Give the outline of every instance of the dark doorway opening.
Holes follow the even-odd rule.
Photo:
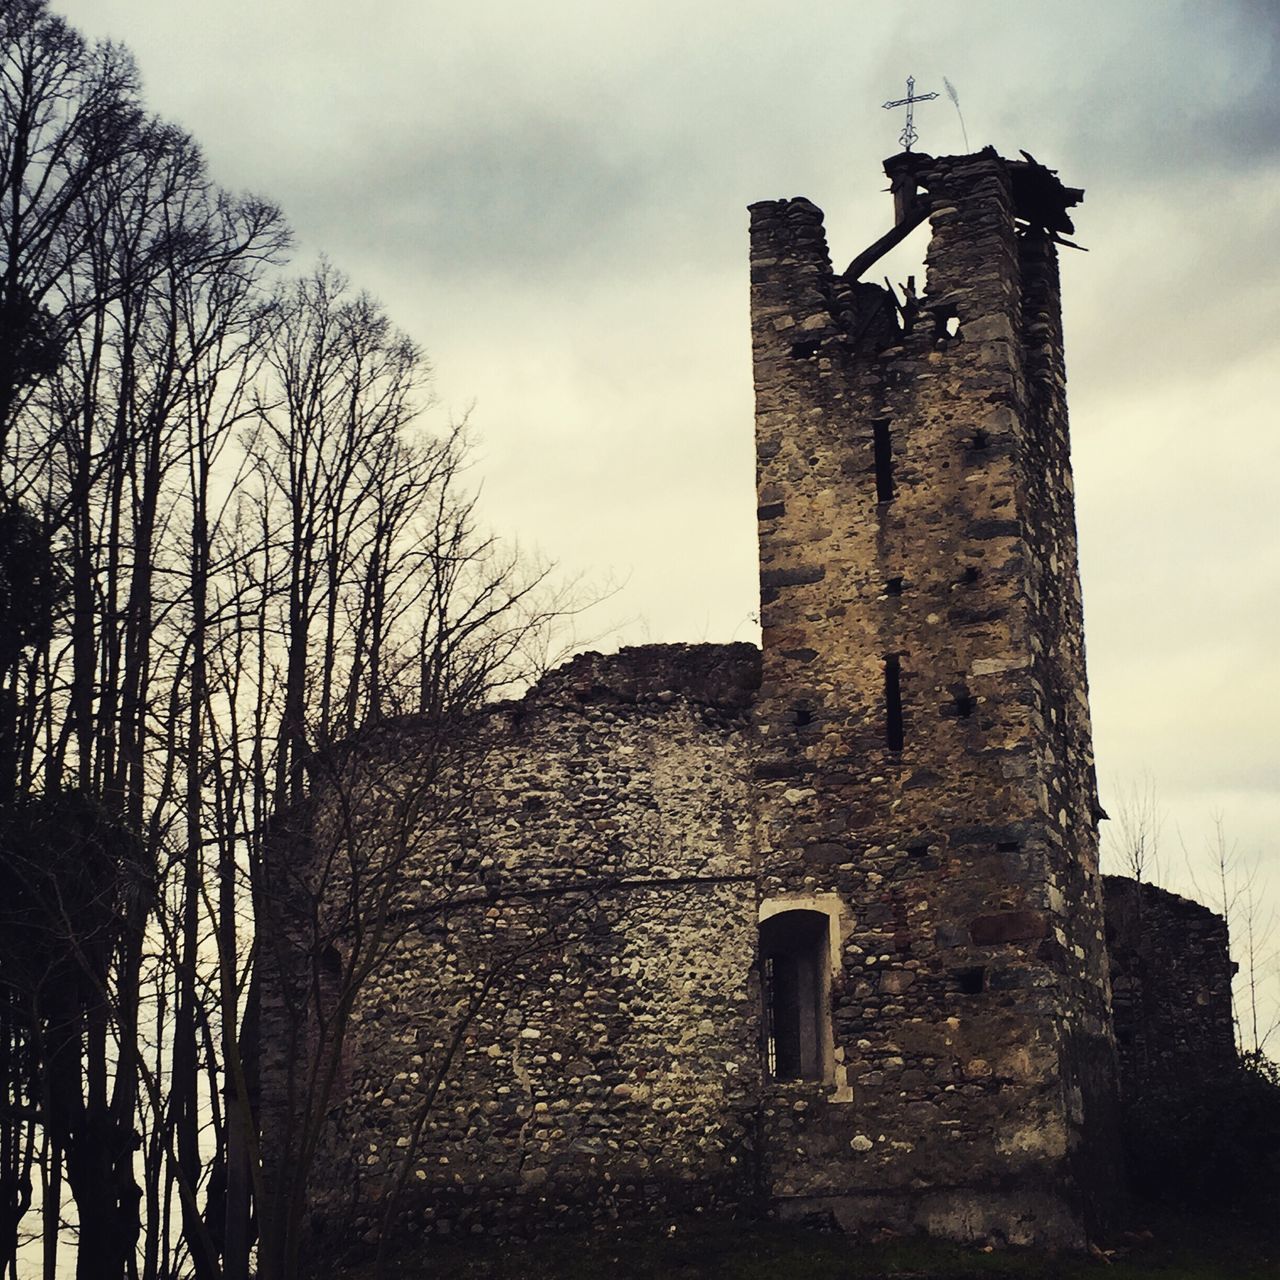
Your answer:
[[[760,925],[760,951],[763,982],[766,1063],[769,1075],[776,1080],[824,1080],[828,1073],[829,1014],[827,1008],[827,969],[829,961],[829,921],[826,913],[797,909],[772,916]]]

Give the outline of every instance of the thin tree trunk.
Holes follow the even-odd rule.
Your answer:
[[[61,1225],[62,1177],[62,1154],[53,1138],[46,1133],[42,1158],[44,1177],[42,1189],[42,1269],[44,1280],[58,1280],[58,1256]]]

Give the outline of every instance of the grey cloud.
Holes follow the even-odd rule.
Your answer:
[[[619,252],[619,227],[642,200],[653,175],[595,133],[559,120],[527,117],[497,129],[489,122],[474,130],[441,137],[396,130],[384,136],[363,155],[351,159],[351,179],[337,192],[316,188],[312,194],[324,209],[323,224],[338,233],[356,224],[363,239],[430,256],[433,272],[447,276],[498,271],[537,278],[544,266],[585,256],[594,263]],[[370,205],[369,191],[378,191],[377,204]]]
[[[1280,594],[1272,411],[1280,281],[1280,96],[1275,92],[1280,8],[1273,0],[1076,0],[1017,6],[998,0],[946,5],[654,0],[630,8],[566,0],[386,5],[381,26],[352,31],[349,7],[332,0],[294,4],[300,46],[281,52],[289,24],[240,0],[225,0],[215,44],[192,46],[175,6],[142,0],[60,0],[86,26],[110,6],[116,34],[135,44],[157,108],[182,120],[208,147],[220,182],[262,189],[285,205],[308,249],[323,247],[357,282],[387,296],[395,318],[430,347],[447,404],[478,397],[491,518],[577,567],[631,575],[609,615],[646,619],[619,638],[727,638],[755,604],[744,205],[756,199],[805,194],[825,208],[835,259],[845,261],[887,225],[880,161],[895,149],[900,121],[879,107],[913,73],[922,89],[958,88],[972,145],[1029,150],[1089,193],[1077,222],[1090,253],[1064,259],[1068,359],[1099,765],[1106,777],[1152,769],[1182,800],[1188,828],[1211,803],[1229,805],[1251,832],[1280,822],[1273,743],[1278,689],[1269,675]],[[923,150],[961,149],[960,121],[944,95],[918,113]]]

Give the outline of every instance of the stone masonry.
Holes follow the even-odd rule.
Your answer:
[[[987,152],[945,159],[907,153],[887,161],[899,236],[925,220],[930,229],[925,288],[901,298],[857,278],[875,249],[842,275],[831,268],[820,209],[803,198],[751,208],[751,318],[756,392],[762,646],[656,646],[577,658],[515,702],[477,716],[458,802],[396,826],[387,799],[427,749],[428,727],[388,724],[362,751],[387,769],[356,827],[408,840],[391,912],[398,924],[391,956],[358,989],[311,1195],[314,1238],[375,1239],[390,1195],[398,1232],[524,1231],[645,1212],[756,1212],[973,1239],[1078,1246],[1122,1194],[1115,1119],[1118,1097],[1068,434],[1056,245],[1080,196],[1037,163]],[[1116,889],[1107,898],[1112,934],[1128,939],[1116,995],[1157,1004],[1141,1052],[1172,1063],[1179,1053],[1226,1052],[1231,1003],[1214,916],[1157,902],[1166,981],[1133,971],[1133,920]],[[264,998],[264,1123],[269,1139],[287,1124],[285,1004],[269,986]],[[313,864],[340,807],[319,783],[304,823],[272,856]],[[1121,1061],[1138,1050],[1125,1022]]]
[[[1224,1074],[1236,1060],[1231,994],[1236,965],[1230,960],[1226,920],[1200,904],[1154,886],[1125,877],[1109,876],[1105,878],[1106,920],[1122,1098],[1127,1101],[1164,1096]]]
[[[1105,1147],[1113,1085],[1097,851],[1097,810],[1085,681],[1054,248],[1044,227],[1021,226],[1011,163],[989,153],[947,160],[902,156],[890,172],[929,205],[928,287],[906,326],[869,331],[863,318],[883,311],[878,291],[832,274],[818,209],[802,199],[752,209],[752,298],[756,379],[764,672],[756,718],[761,738],[757,851],[766,896],[833,890],[848,907],[850,926],[832,996],[837,1056],[842,1048],[857,1110],[816,1098],[798,1120],[779,1110],[771,1176],[785,1207],[828,1206],[840,1219],[888,1216],[949,1234],[1077,1237],[1116,1162]],[[890,727],[890,680],[902,723]],[[867,1151],[849,1150],[859,1133],[875,1140]]]

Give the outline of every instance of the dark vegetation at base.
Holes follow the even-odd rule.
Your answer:
[[[1280,1068],[1261,1054],[1245,1054],[1238,1066],[1158,1090],[1125,1110],[1125,1143],[1131,1181],[1148,1202],[1183,1211],[1254,1213],[1273,1220],[1280,1219]]]
[[[1280,1227],[1273,1214],[1263,1217],[1223,1216],[1207,1220],[1178,1215],[1152,1220],[1147,1228],[1107,1243],[1102,1256],[1060,1255],[1015,1248],[984,1250],[912,1237],[861,1244],[838,1233],[777,1225],[686,1220],[657,1226],[602,1229],[506,1246],[481,1242],[454,1245],[440,1242],[403,1254],[389,1266],[387,1280],[676,1280],[956,1280],[1012,1275],[1035,1280],[1129,1280],[1133,1277],[1161,1277],[1165,1280],[1262,1280],[1280,1275]],[[369,1271],[358,1267],[325,1280],[368,1280]]]

